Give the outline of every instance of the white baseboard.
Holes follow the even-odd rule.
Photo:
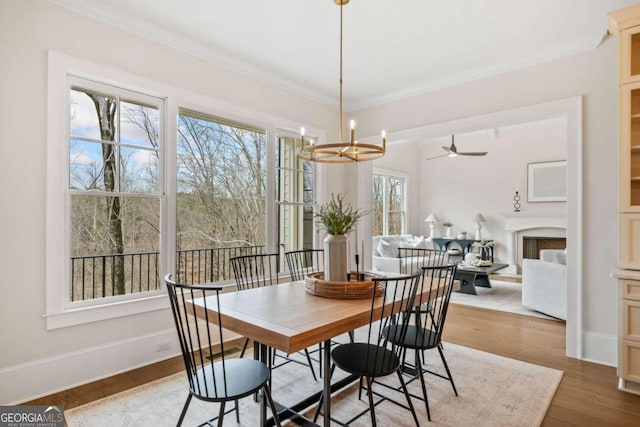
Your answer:
[[[618,355],[618,341],[617,336],[599,333],[585,331],[583,334],[583,355],[582,360],[588,361],[613,367],[617,367]]]
[[[42,359],[8,367],[0,370],[0,405],[12,405],[34,399],[154,363],[179,355],[180,350],[175,329],[171,328],[151,334]]]

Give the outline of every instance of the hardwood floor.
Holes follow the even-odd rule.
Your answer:
[[[565,357],[565,324],[560,322],[460,305],[452,304],[449,309],[444,336],[445,341],[536,364],[562,370],[564,374],[561,384],[552,401],[542,426],[640,426],[640,396],[618,391],[616,372],[613,368]],[[62,404],[68,409],[136,386],[181,371],[183,367],[181,358],[174,358],[169,360],[25,403],[33,405]]]
[[[627,393],[617,390],[617,377],[615,368],[577,360],[565,356],[565,324],[562,322],[452,304],[448,313],[443,340],[511,358],[561,370],[565,373],[547,413],[542,426],[640,426],[640,396]]]

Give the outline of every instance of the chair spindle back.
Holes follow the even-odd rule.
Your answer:
[[[233,269],[238,290],[244,290],[259,287],[269,286],[278,284],[279,254],[274,253],[272,254],[257,254],[235,257],[230,259]]]
[[[178,284],[167,274],[165,281],[182,353],[191,392],[204,398],[209,397],[218,399],[227,395],[229,385],[226,380],[225,373],[225,357],[219,301],[218,297],[222,288],[204,285],[192,285]],[[200,320],[196,315],[196,307],[188,303],[194,300],[200,300],[205,318]],[[214,354],[221,362],[222,369],[214,367]],[[208,308],[213,307],[217,313],[216,319],[211,318]]]
[[[304,249],[302,250],[290,251],[285,253],[286,260],[291,278],[292,281],[304,280],[308,274],[325,270],[324,269],[324,249]]]

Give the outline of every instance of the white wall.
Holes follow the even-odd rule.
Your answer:
[[[616,283],[609,275],[616,263],[617,246],[616,221],[617,187],[617,124],[616,39],[610,38],[593,51],[479,80],[458,86],[383,105],[353,114],[363,135],[375,135],[383,126],[391,136],[396,132],[436,123],[445,123],[462,119],[560,99],[583,96],[582,139],[583,161],[583,246],[582,283],[577,284],[583,290],[582,321],[584,331],[581,351],[584,358],[612,365],[616,363],[617,314]]]
[[[47,64],[47,49],[53,50],[210,96],[214,100],[240,106],[243,112],[256,111],[287,119],[291,122],[326,130],[330,135],[335,133],[336,111],[331,108],[214,66],[197,58],[89,19],[45,1],[1,1],[0,6],[0,118],[0,176],[2,203],[0,210],[0,404],[19,401],[177,354],[176,347],[170,352],[156,352],[156,343],[175,337],[170,312],[165,310],[49,331],[45,327],[45,222]],[[339,181],[343,171],[333,173],[332,178]]]

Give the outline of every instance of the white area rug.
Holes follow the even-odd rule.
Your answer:
[[[413,399],[421,425],[448,426],[536,426],[540,425],[563,375],[560,371],[511,359],[444,342],[444,350],[459,393],[456,398],[448,381],[430,375],[426,376],[432,419],[432,423],[427,423],[425,407],[421,401]],[[175,426],[187,395],[186,377],[181,373],[69,410],[65,413],[69,427],[99,427],[103,426],[138,427]],[[284,404],[292,404],[301,396],[322,388],[321,382],[314,382],[306,366],[290,364],[274,371],[273,396]],[[366,407],[366,398],[361,401],[357,400],[357,384],[332,397],[332,416],[345,420]],[[387,401],[375,407],[379,426],[414,426],[409,412]],[[217,414],[218,405],[193,399],[183,425],[188,426],[197,425]],[[258,426],[259,406],[250,397],[240,402],[240,424],[236,423],[234,413],[225,417],[225,425]],[[427,351],[427,362],[433,370],[443,372],[437,351]],[[366,414],[351,425],[368,426],[372,422]],[[410,384],[410,392],[421,395],[419,380]],[[390,376],[385,381],[395,385],[398,377]],[[337,368],[334,378],[339,377]],[[378,386],[385,393],[389,392]]]
[[[508,282],[491,279],[491,288],[476,287],[478,295],[471,295],[458,292],[452,293],[451,299],[451,303],[467,305],[483,308],[508,312],[554,320],[559,320],[554,318],[522,306],[522,299],[521,295],[522,285],[519,283]]]

